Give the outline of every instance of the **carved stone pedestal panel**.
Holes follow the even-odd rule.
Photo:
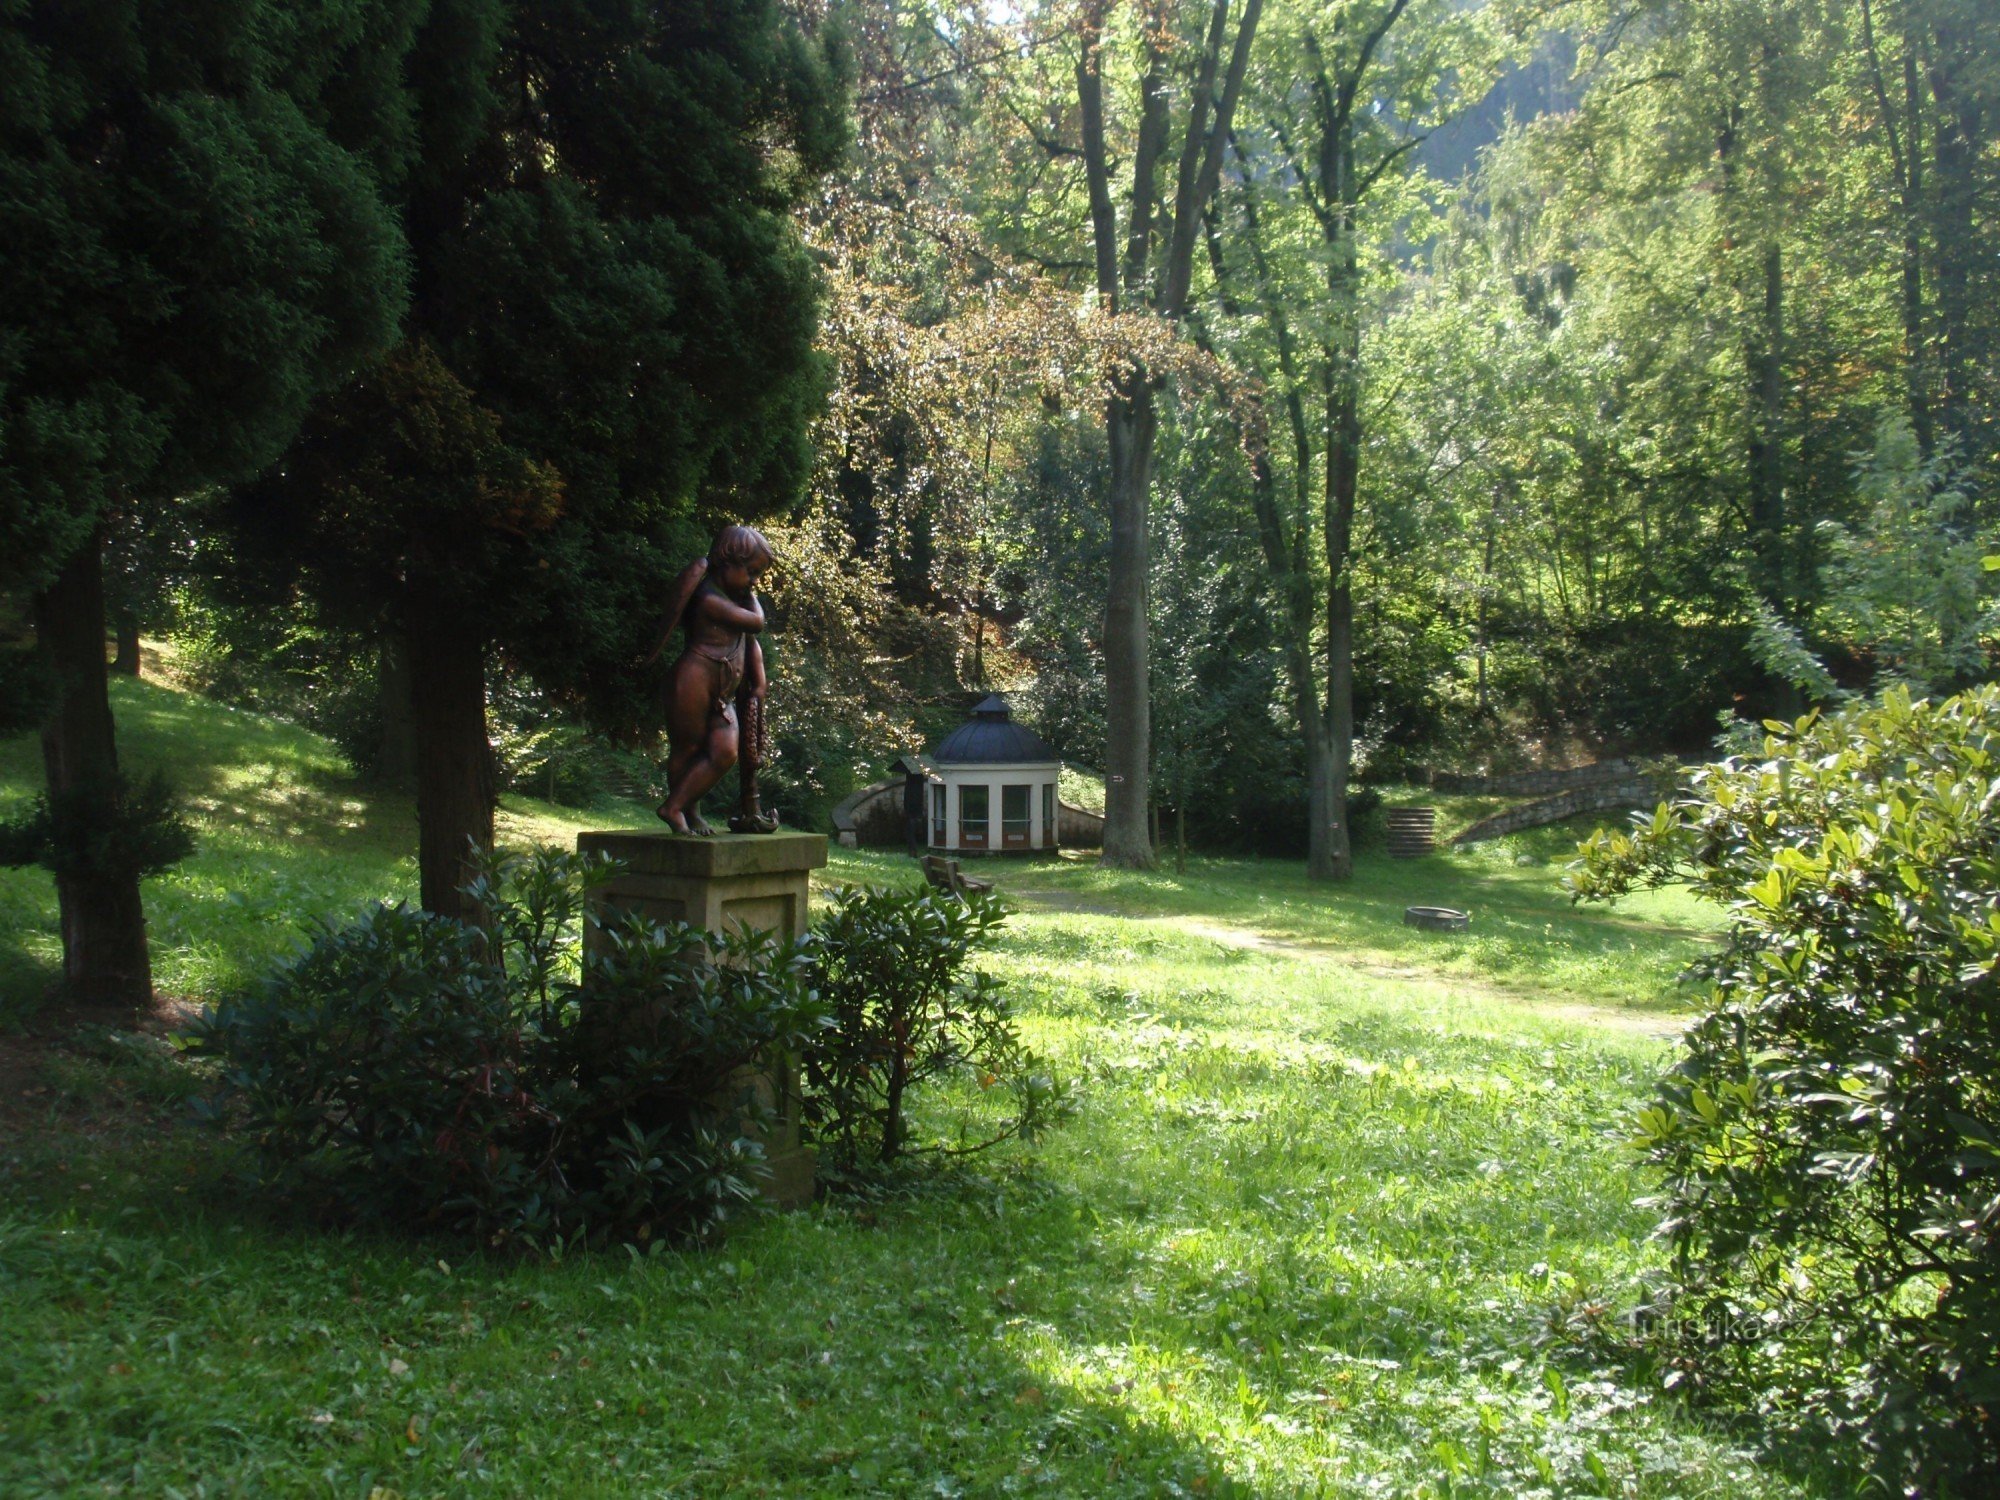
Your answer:
[[[804,933],[808,923],[810,871],[827,863],[826,836],[786,831],[765,835],[720,835],[702,838],[665,834],[600,831],[580,834],[579,853],[609,855],[626,869],[593,892],[593,901],[624,908],[661,923],[684,922],[716,932],[767,930],[786,940]],[[777,1123],[763,1141],[773,1175],[764,1188],[766,1199],[782,1209],[803,1206],[813,1195],[814,1152],[800,1144],[797,1064],[785,1058],[760,1075],[747,1070],[725,1083],[724,1100],[738,1100],[749,1090],[776,1113]]]

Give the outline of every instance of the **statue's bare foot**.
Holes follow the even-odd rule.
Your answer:
[[[698,837],[710,837],[715,835],[717,830],[709,824],[697,812],[688,816],[685,821],[685,825],[682,830]]]
[[[685,814],[672,808],[667,804],[662,804],[656,810],[656,815],[675,833],[685,835],[692,831]]]

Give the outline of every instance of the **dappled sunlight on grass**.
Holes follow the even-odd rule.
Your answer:
[[[415,806],[412,797],[386,794],[359,782],[329,742],[277,719],[233,709],[151,683],[117,679],[112,682],[122,765],[132,772],[164,771],[176,786],[197,832],[197,852],[174,869],[143,884],[157,988],[171,996],[202,997],[245,981],[297,945],[315,920],[342,918],[377,900],[414,899],[417,887]],[[0,1003],[26,1005],[53,982],[61,966],[53,882],[43,870],[0,870]],[[584,813],[509,793],[495,820],[502,847],[549,843],[570,847],[585,827],[647,827],[650,810],[626,803]],[[23,807],[41,787],[40,747],[31,735],[0,742],[0,814]]]
[[[1462,975],[1495,985],[1531,987],[1541,994],[1617,1005],[1675,1006],[1675,977],[1721,924],[1682,890],[1631,897],[1614,909],[1571,906],[1557,879],[1577,832],[1538,833],[1409,862],[1363,853],[1351,882],[1322,886],[1307,881],[1301,862],[1206,858],[1190,860],[1188,874],[1114,871],[1077,858],[1026,864],[984,861],[979,873],[1024,906],[1111,917],[1152,918],[1164,925],[1193,922],[1242,930],[1364,966]],[[1473,928],[1464,934],[1422,932],[1402,925],[1406,906],[1449,905],[1472,912]]]
[[[0,1368],[0,1489],[8,1493],[291,1491],[514,1494],[1247,1496],[1503,1494],[1786,1500],[1843,1492],[1836,1482],[1769,1471],[1632,1371],[1596,1365],[1549,1334],[1576,1307],[1623,1307],[1656,1259],[1637,1161],[1615,1137],[1667,1050],[1656,1033],[1671,976],[1707,926],[1673,894],[1606,914],[1569,908],[1555,886],[1561,835],[1406,864],[1366,855],[1351,886],[1313,888],[1295,863],[1202,859],[1178,874],[1121,875],[1082,861],[980,865],[1020,907],[980,963],[1007,982],[1025,1035],[1069,1089],[1074,1112],[1039,1142],[785,1217],[748,1217],[712,1248],[645,1246],[524,1265],[454,1244],[367,1238],[246,1193],[229,1143],[171,1125],[191,1085],[181,1061],[114,1048],[51,1060],[50,1083],[89,1115],[86,1129],[54,1109],[0,1145],[0,1272],[16,1342]],[[165,764],[201,805],[200,852],[145,891],[163,988],[206,996],[243,981],[298,942],[305,922],[415,892],[411,806],[358,788],[325,744],[288,726],[122,683],[117,696],[130,764]],[[0,985],[45,976],[55,957],[47,876],[0,871]],[[498,820],[503,844],[571,843],[581,827],[651,827],[644,806],[577,812],[510,796]],[[835,850],[814,884],[919,884],[918,866],[899,852]],[[1000,1107],[968,1079],[922,1102],[918,1136],[948,1133],[959,1109]],[[1421,898],[1473,907],[1470,937],[1410,933],[1400,908]],[[0,744],[0,806],[32,796],[39,758],[18,740]]]
[[[1082,1116],[1044,1148],[1049,1174],[1072,1194],[1079,1244],[1067,1265],[1024,1255],[1000,1330],[1044,1386],[1123,1405],[1202,1440],[1253,1493],[1410,1492],[1410,1474],[1450,1461],[1514,1494],[1540,1481],[1535,1454],[1549,1461],[1556,1494],[1589,1486],[1589,1457],[1632,1479],[1631,1494],[1734,1495],[1755,1473],[1747,1458],[1696,1434],[1668,1431],[1649,1394],[1620,1388],[1617,1401],[1577,1401],[1558,1418],[1539,1350],[1552,1308],[1586,1297],[1612,1297],[1641,1262],[1647,1219],[1629,1203],[1638,1184],[1628,1159],[1578,1150],[1619,1107],[1640,1070],[1595,1048],[1461,1037],[1379,1015],[1354,1018],[1337,997],[1256,995],[1247,1004],[1179,1022],[1143,1009],[1108,1027],[1066,1026],[1043,1040],[1088,1078]],[[1645,1474],[1634,1451],[1673,1452],[1674,1467]]]

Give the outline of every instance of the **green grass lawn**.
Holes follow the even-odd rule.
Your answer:
[[[1295,864],[1200,860],[1184,875],[1114,875],[1081,863],[986,866],[1023,907],[989,960],[1018,995],[1026,1031],[1076,1089],[1077,1113],[1036,1147],[1008,1149],[912,1190],[743,1222],[716,1248],[579,1256],[557,1265],[492,1261],[459,1248],[315,1230],[244,1199],[226,1144],[179,1122],[189,1076],[157,1047],[104,1034],[48,1055],[0,1139],[0,1493],[174,1495],[1396,1495],[1788,1496],[1845,1493],[1834,1478],[1755,1464],[1753,1432],[1720,1432],[1622,1369],[1582,1361],[1550,1330],[1579,1308],[1620,1304],[1656,1255],[1618,1123],[1667,1051],[1654,1031],[1704,923],[1677,897],[1608,914],[1571,911],[1556,890],[1556,836],[1403,865],[1364,856],[1352,887],[1311,889]],[[116,693],[128,763],[170,769],[202,806],[201,852],[147,889],[162,988],[194,998],[244,978],[296,941],[302,919],[414,889],[411,808],[364,794],[323,744],[295,730],[140,684]],[[0,980],[22,1008],[53,965],[47,877],[0,871]],[[589,824],[646,824],[645,809],[569,812],[510,798],[502,836],[565,842]],[[1470,906],[1470,938],[1409,933],[1397,918],[1412,900]],[[0,744],[0,808],[31,795],[37,757],[22,741]],[[828,880],[912,880],[908,860],[837,851]]]

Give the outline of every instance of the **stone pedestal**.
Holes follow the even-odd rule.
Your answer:
[[[826,836],[786,831],[765,835],[721,835],[699,838],[662,833],[595,831],[579,835],[579,853],[608,855],[626,868],[595,891],[592,900],[624,908],[661,923],[683,922],[717,932],[765,929],[785,940],[802,935],[808,924],[810,871],[827,863]],[[752,1090],[779,1120],[764,1141],[772,1176],[763,1189],[767,1200],[781,1208],[801,1207],[813,1197],[814,1152],[800,1144],[797,1065],[784,1059],[760,1075],[747,1070],[726,1082],[723,1096],[732,1102]]]
[[[661,922],[681,921],[715,931],[755,929],[775,931],[782,940],[800,935],[807,927],[810,871],[827,863],[827,839],[824,835],[784,831],[766,835],[718,835],[703,839],[679,835],[606,831],[582,833],[578,840],[579,853],[608,855],[626,867],[622,874],[596,891],[597,898]]]

